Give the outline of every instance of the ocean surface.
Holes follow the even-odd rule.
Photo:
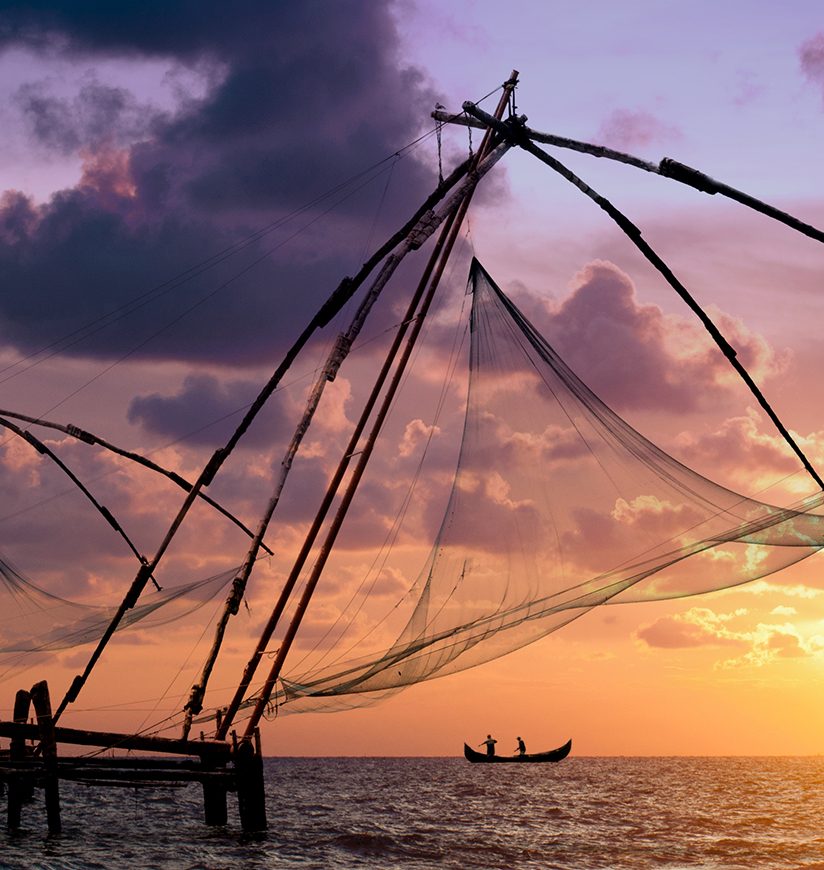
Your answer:
[[[364,759],[269,759],[266,763],[269,832],[253,837],[240,833],[234,796],[229,796],[230,826],[211,830],[203,825],[201,791],[197,785],[157,790],[105,789],[61,782],[64,834],[47,836],[42,798],[24,808],[24,830],[13,837],[4,828],[0,840],[0,868],[318,868],[678,868],[824,868],[824,758],[571,758],[554,765],[470,765],[460,758]]]

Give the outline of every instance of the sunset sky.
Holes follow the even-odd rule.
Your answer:
[[[610,146],[655,162],[668,155],[822,228],[824,224],[824,12],[819,2],[545,2],[261,2],[13,3],[0,4],[0,409],[78,426],[194,479],[324,299],[411,213],[438,182],[438,152],[430,111],[482,98],[519,69],[518,106],[535,129]],[[632,426],[688,467],[745,496],[786,504],[816,489],[688,309],[597,206],[529,155],[513,150],[481,185],[413,365],[296,647],[293,666],[326,635],[366,577],[373,594],[354,617],[353,638],[392,611],[424,565],[453,474],[465,398],[466,273],[473,253],[584,381]],[[493,732],[505,752],[520,733],[530,749],[549,749],[572,737],[577,754],[818,754],[824,746],[824,564],[820,555],[751,584],[686,599],[602,607],[520,651],[466,672],[418,685],[368,709],[280,716],[262,727],[267,755],[454,755]],[[606,160],[552,150],[631,219],[718,324],[815,466],[823,473],[824,246],[735,203]],[[116,605],[135,575],[135,557],[58,470],[19,437],[0,440],[0,556],[36,585],[77,602]],[[266,540],[275,553],[257,568],[207,695],[207,706],[225,704],[255,641],[404,309],[420,253],[390,287],[320,408]],[[181,624],[118,634],[64,724],[109,730],[142,728],[180,710],[208,648],[221,595]],[[310,343],[208,492],[255,528],[309,389],[352,305]],[[154,552],[183,496],[171,483],[54,430],[32,428],[90,487],[148,556]],[[158,572],[164,586],[206,577],[241,563],[246,537],[207,508],[196,508]],[[15,689],[46,677],[59,697],[90,654],[80,646],[3,678],[0,717],[9,717]],[[465,157],[471,142],[465,129],[442,131],[443,173]],[[427,461],[407,511],[402,506],[425,447]],[[392,642],[389,624],[379,623],[374,642]],[[446,376],[457,345],[456,374]]]

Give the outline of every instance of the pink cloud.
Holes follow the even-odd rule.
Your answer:
[[[693,608],[685,613],[664,617],[638,630],[635,636],[650,647],[668,649],[691,648],[710,646],[716,647],[720,646],[745,648],[749,645],[746,640],[728,629],[727,624],[734,615],[719,615],[705,608]]]
[[[665,617],[646,627],[639,629],[636,636],[650,647],[669,649],[692,648],[710,645],[718,645],[718,638],[702,627],[684,622],[675,617]]]
[[[666,410],[682,413],[711,405],[732,386],[739,388],[729,364],[708,338],[700,325],[679,316],[666,315],[658,306],[638,303],[633,282],[623,271],[609,261],[596,260],[591,262],[576,275],[571,294],[552,311],[549,334],[562,357],[599,397],[617,409]],[[786,368],[789,355],[775,353],[763,338],[751,332],[739,320],[714,309],[711,316],[736,349],[740,359],[754,377],[760,380]]]
[[[677,534],[683,529],[687,529],[704,519],[703,515],[691,505],[675,505],[652,496],[640,496],[629,502],[622,498],[618,499],[611,515],[622,525],[624,533],[629,529],[653,534],[664,538]]]
[[[662,399],[670,408],[681,408],[692,403],[691,392],[668,377],[664,341],[664,315],[656,305],[638,305],[633,284],[627,275],[607,261],[593,261],[578,273],[571,295],[563,301],[553,315],[553,328],[561,354],[578,374],[585,372],[584,381],[608,402],[628,407],[660,407]]]
[[[439,435],[441,431],[438,426],[432,426],[428,425],[418,418],[412,420],[406,425],[402,439],[398,447],[398,452],[400,457],[406,458],[417,452],[422,445],[431,437]]]
[[[684,136],[677,126],[666,124],[650,113],[642,110],[636,111],[625,109],[615,109],[603,122],[598,132],[598,139],[615,148],[626,149],[679,140]]]
[[[795,634],[779,631],[775,631],[769,638],[766,644],[767,649],[776,653],[779,658],[799,658],[809,655],[809,651],[804,648],[801,639]]]
[[[821,87],[822,91],[822,97],[824,97],[824,31],[804,43],[801,47],[799,53],[801,68],[807,78],[813,83]]]
[[[815,635],[804,637],[795,626],[758,623],[747,625],[748,610],[741,609],[725,614],[716,613],[709,608],[695,607],[683,613],[661,618],[639,630],[635,637],[653,649],[683,649],[703,647],[731,647],[741,651],[739,656],[717,663],[722,668],[760,667],[778,659],[812,657],[819,656],[822,651],[821,638]]]
[[[702,467],[729,466],[731,457],[735,459],[735,467],[738,474],[751,481],[753,473],[769,479],[797,471],[798,462],[781,437],[760,432],[755,411],[747,415],[728,419],[714,432],[695,436],[683,434],[679,439],[679,454],[687,463]]]

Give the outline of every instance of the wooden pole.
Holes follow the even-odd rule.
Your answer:
[[[52,834],[58,834],[62,831],[60,812],[59,785],[55,731],[47,681],[41,681],[31,688],[31,699],[37,715],[37,723],[40,735],[45,777],[44,786],[48,831]]]
[[[254,744],[250,741],[243,741],[238,745],[235,755],[238,806],[242,830],[248,833],[264,831],[268,826],[265,809],[265,792],[263,770],[263,763],[258,732]]]
[[[154,753],[172,754],[205,758],[216,760],[228,760],[232,749],[226,742],[210,740],[187,741],[150,735],[116,733],[56,727],[54,730],[56,742],[74,745],[103,747],[113,749],[143,751]],[[0,737],[19,737],[34,740],[39,738],[39,730],[36,725],[0,721]]]
[[[599,158],[611,159],[674,180],[710,195],[720,194],[760,213],[820,242],[824,242],[824,231],[802,221],[790,214],[735,188],[714,179],[698,170],[667,157],[662,158],[657,165],[630,154],[603,146],[539,131],[524,125],[523,132],[529,140],[580,152]],[[488,125],[478,118],[462,114],[458,115],[437,109],[430,114],[435,121],[486,130]]]
[[[273,393],[283,377],[315,331],[327,325],[353,295],[380,261],[403,239],[430,206],[427,201],[410,221],[382,245],[363,265],[354,278],[346,277],[321,306],[313,318],[287,352],[280,364],[263,387],[224,446],[216,450],[193,484],[151,560],[143,561],[129,589],[100,639],[81,674],[76,675],[57,708],[53,717],[55,724],[67,706],[75,701],[108,643],[128,610],[134,607],[149,580],[153,575],[192,506],[204,488],[208,487],[223,464]],[[446,183],[455,184],[464,172],[460,167],[436,192],[438,199],[444,195]]]
[[[227,797],[227,789],[223,783],[204,780],[202,785],[204,801],[204,821],[207,826],[225,826],[228,820]]]
[[[415,213],[419,220],[413,224],[407,223],[408,233],[396,251],[388,256],[361,303],[346,332],[339,335],[308,399],[306,408],[283,458],[273,491],[243,563],[233,583],[232,589],[216,626],[213,643],[203,667],[199,681],[193,686],[184,710],[183,739],[187,738],[195,715],[201,711],[207,684],[222,644],[229,619],[237,614],[249,579],[265,535],[296,455],[322,397],[326,385],[335,379],[337,372],[352,346],[383,289],[407,253],[419,247],[434,231],[441,219],[432,212],[431,206],[437,204],[458,179],[467,174],[468,166],[462,163],[433,193]],[[218,723],[218,733],[224,733]]]
[[[289,575],[283,586],[254,651],[244,670],[237,689],[217,727],[216,738],[223,739],[227,734],[262,657],[292,593],[302,570],[342,481],[350,461],[356,453],[357,445],[389,375],[392,364],[407,332],[414,320],[417,308],[424,293],[436,261],[436,257],[444,245],[457,210],[444,205],[444,228],[410,302],[384,362],[347,445]],[[479,172],[488,171],[506,150],[499,146],[490,157],[488,162]],[[456,209],[465,196],[463,192],[456,205]],[[470,180],[477,181],[474,169]],[[462,187],[455,194],[461,194]]]
[[[22,805],[27,799],[31,799],[29,780],[21,770],[10,780],[8,790],[7,819],[9,829],[14,831],[20,828],[22,811]],[[28,718],[31,698],[30,693],[25,690],[19,690],[16,694],[13,711],[14,723],[25,724]],[[14,763],[22,763],[25,759],[25,739],[21,736],[11,737],[10,746],[10,761]]]
[[[404,372],[456,239],[473,194],[475,187],[469,187],[456,212],[449,217],[423,278],[429,285],[416,315],[394,373],[375,418],[372,428],[343,496],[292,618],[280,645],[263,687],[259,693],[243,738],[246,742],[256,730],[268,704],[285,661],[358,485],[370,457],[377,437],[403,377]],[[500,120],[517,82],[518,71],[514,70],[505,84],[494,117]],[[473,162],[474,169],[492,147],[492,130],[487,130]],[[384,370],[391,361],[398,347],[393,347],[393,353],[384,365]]]

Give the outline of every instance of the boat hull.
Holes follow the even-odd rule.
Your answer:
[[[567,743],[555,749],[540,753],[508,756],[488,755],[484,752],[479,752],[464,744],[464,755],[467,761],[474,763],[514,763],[518,764],[531,763],[549,763],[561,761],[569,755],[572,745],[571,738]]]

